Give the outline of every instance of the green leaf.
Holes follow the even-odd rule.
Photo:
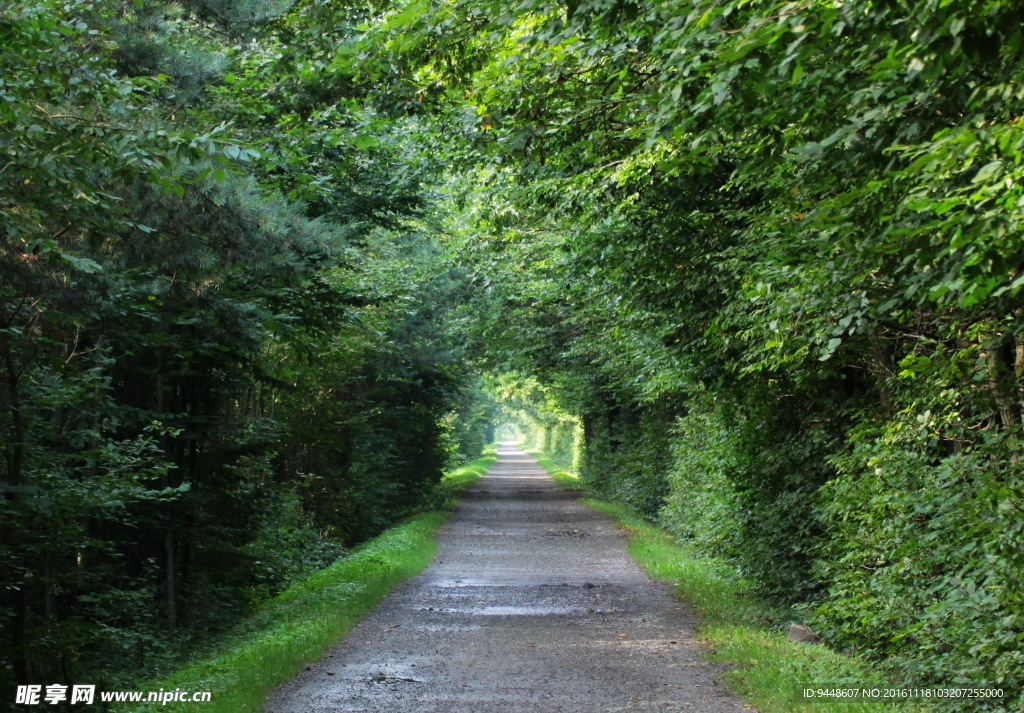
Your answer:
[[[98,273],[103,271],[102,266],[97,262],[89,258],[76,256],[66,253],[61,253],[60,257],[63,262],[69,265],[78,271],[88,274]]]
[[[973,178],[972,183],[976,184],[990,180],[1002,173],[1003,161],[998,159],[988,163],[981,167]]]
[[[360,150],[366,150],[373,147],[377,144],[377,140],[374,136],[366,134],[361,134],[356,136],[355,143],[356,148]]]

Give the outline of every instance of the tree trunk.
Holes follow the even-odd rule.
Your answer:
[[[174,633],[176,629],[177,617],[177,609],[175,579],[175,544],[173,527],[169,518],[164,530],[164,543],[166,564],[165,569],[165,588],[167,612],[167,629],[169,633]]]
[[[13,488],[23,485],[23,478],[25,451],[25,426],[20,399],[20,374],[16,368],[8,334],[4,329],[0,334],[0,348],[7,384],[8,407],[12,426],[12,440],[5,452],[7,467],[7,484]],[[25,589],[26,583],[23,576],[26,569],[22,561],[11,573],[10,582],[15,583],[12,595],[13,613],[11,627],[11,652],[16,682],[20,684],[30,684],[28,667],[26,643],[26,625],[28,600]],[[7,499],[12,500],[18,497],[16,493],[9,490],[6,494]]]
[[[1020,410],[1018,401],[1016,397],[1017,389],[1017,349],[1015,341],[1012,335],[1006,333],[997,347],[993,349],[990,355],[990,382],[1001,422],[1004,427],[1011,427],[1020,422]]]
[[[606,411],[607,425],[607,434],[609,450],[612,454],[617,452],[620,441],[616,434],[617,432],[616,426],[621,410],[618,406],[612,406]]]
[[[888,387],[887,381],[893,372],[893,365],[889,345],[883,337],[876,335],[871,338],[872,356],[872,371],[876,379],[879,391],[880,403],[887,416],[891,416],[893,409],[892,397]]]

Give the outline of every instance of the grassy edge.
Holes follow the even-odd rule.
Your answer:
[[[297,674],[309,662],[319,659],[326,649],[334,645],[397,584],[422,571],[432,560],[435,549],[434,532],[449,518],[447,510],[436,510],[418,515],[368,541],[332,565],[295,584],[272,599],[239,626],[244,633],[217,655],[190,663],[167,676],[141,685],[139,691],[210,691],[210,703],[173,703],[159,708],[170,711],[202,711],[206,713],[246,713],[260,710],[272,689]],[[434,507],[449,509],[459,491],[472,485],[497,459],[496,450],[486,449],[481,457],[446,474],[437,487],[431,502]],[[118,706],[116,710],[139,711],[152,709],[152,705]]]
[[[732,665],[723,677],[729,686],[747,702],[765,713],[869,713],[884,710],[925,712],[931,708],[921,700],[819,697],[804,698],[804,689],[895,689],[869,663],[824,647],[790,641],[780,632],[766,627],[766,606],[744,592],[745,586],[736,574],[722,563],[696,554],[673,535],[650,524],[624,506],[600,498],[586,488],[580,479],[557,466],[538,449],[523,449],[537,458],[539,464],[560,486],[582,489],[587,497],[581,500],[585,505],[615,518],[626,533],[629,554],[652,579],[670,583],[678,599],[691,605],[698,614],[700,639],[709,649],[708,660]]]
[[[583,485],[581,479],[576,475],[567,470],[560,467],[541,450],[537,448],[521,446],[521,450],[535,458],[538,464],[549,474],[556,484],[564,488],[575,489],[582,489]]]

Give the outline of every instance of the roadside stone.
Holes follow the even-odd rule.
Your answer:
[[[790,628],[787,634],[787,638],[792,641],[815,644],[821,644],[821,637],[814,632],[811,628],[801,624],[793,623]]]

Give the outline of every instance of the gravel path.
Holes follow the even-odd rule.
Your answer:
[[[572,494],[558,489],[532,459],[513,447],[501,447],[499,462],[464,496],[458,509],[438,534],[439,549],[433,565],[397,588],[338,645],[301,675],[279,688],[267,704],[266,713],[352,712],[369,713],[572,713],[678,711],[709,713],[750,709],[715,682],[718,666],[701,661],[690,614],[663,585],[649,581],[626,554],[624,538],[608,518],[577,503]]]

